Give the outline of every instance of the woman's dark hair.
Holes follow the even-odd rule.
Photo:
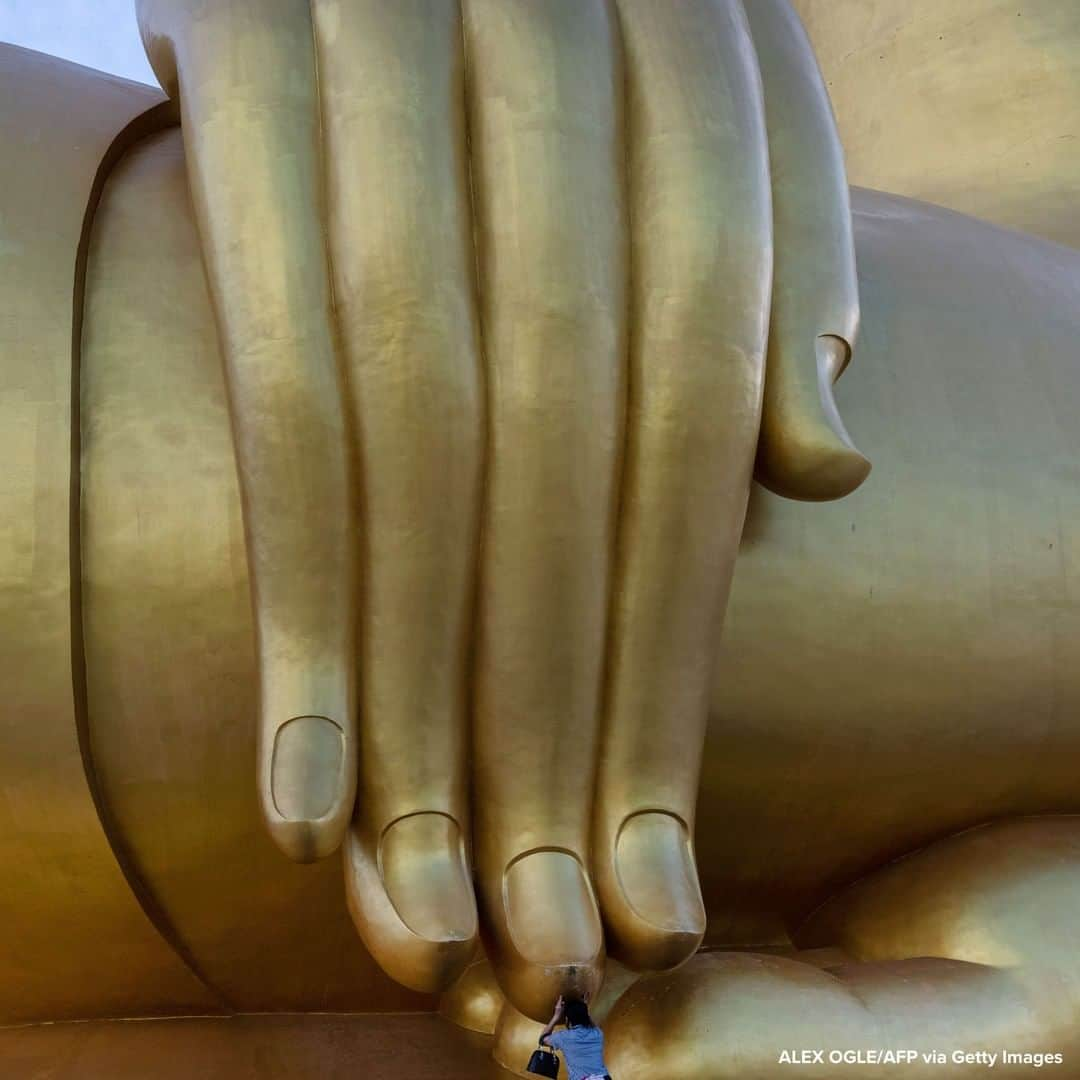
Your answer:
[[[576,998],[567,998],[564,1003],[564,1022],[571,1027],[594,1027],[587,1005],[583,1000]]]

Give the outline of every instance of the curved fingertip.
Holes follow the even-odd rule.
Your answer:
[[[853,492],[864,482],[872,468],[870,461],[853,446],[845,443],[827,428],[804,431],[788,432],[773,442],[767,451],[760,452],[754,476],[765,488],[785,498],[803,501],[834,501],[845,497]]]
[[[378,862],[387,896],[402,924],[418,937],[428,941],[454,943],[461,951],[470,950],[464,959],[471,959],[478,932],[476,907],[465,853],[464,838],[456,820],[447,814],[422,811],[396,820],[382,833]]]
[[[491,1054],[494,1061],[515,1076],[527,1076],[522,1071],[524,1063],[528,1062],[532,1053],[537,1048],[539,1037],[543,1030],[543,1023],[519,1011],[510,1002],[506,1002],[501,1012],[496,1026]]]
[[[489,961],[483,955],[478,959],[472,961],[462,974],[444,993],[440,999],[438,1009],[440,1016],[459,1027],[482,1034],[491,1035],[495,1033],[501,1013],[506,1002]]]
[[[488,907],[485,930],[491,938],[489,952],[501,989],[516,1009],[535,1020],[547,1020],[559,995],[595,996],[602,984],[605,958],[604,933],[595,896],[581,859],[566,850],[538,849],[524,853],[510,862],[502,876],[501,889],[493,891],[500,900]]]
[[[494,1031],[495,1038],[492,1048],[492,1058],[515,1075],[523,1076],[522,1067],[537,1046],[539,1036],[543,1029],[542,1022],[523,1013],[507,1000],[500,1013]],[[601,993],[592,997],[589,1006],[590,1015],[598,1024],[604,1024],[612,1008],[637,981],[639,976],[616,964],[606,973]],[[555,999],[553,997],[548,1009],[549,1015]]]
[[[814,501],[835,500],[853,492],[869,474],[870,463],[851,442],[834,402],[831,387],[848,362],[859,322],[859,291],[849,191],[842,148],[828,94],[809,39],[789,0],[761,0],[744,5],[756,48],[763,85],[771,161],[775,251],[772,319],[756,477],[765,487],[787,498]]]
[[[341,846],[345,825],[339,827],[336,823],[316,820],[286,820],[276,815],[266,815],[267,831],[278,849],[294,862],[304,864],[318,861],[334,853]]]
[[[603,1025],[611,1011],[625,992],[641,978],[642,974],[608,955],[606,960],[603,984],[599,993],[588,1002],[590,1014],[596,1024]]]
[[[837,335],[825,334],[815,338],[814,386],[804,383],[797,369],[798,359],[785,348],[770,356],[755,476],[762,485],[782,497],[808,501],[829,501],[845,497],[860,486],[871,470],[871,462],[854,446],[837,408],[832,386],[848,366],[852,352],[847,342]]]
[[[649,810],[626,816],[608,847],[605,869],[597,872],[609,952],[634,971],[662,971],[678,967],[698,950],[706,930],[706,913],[697,874],[688,827],[683,820],[670,812]]]
[[[347,903],[352,919],[366,948],[382,969],[397,982],[420,993],[442,993],[458,979],[475,955],[478,938],[478,920],[461,829],[455,819],[441,812],[421,812],[397,819],[374,841],[362,825],[353,825],[346,840],[344,865]]]
[[[324,715],[295,716],[275,728],[272,744],[264,752],[260,792],[264,817],[270,835],[282,852],[297,862],[311,862],[329,855],[340,847],[355,801],[355,770],[350,741],[339,724]]]

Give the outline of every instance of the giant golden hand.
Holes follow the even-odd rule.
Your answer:
[[[344,840],[349,909],[370,952],[401,983],[428,991],[448,984],[471,957],[481,925],[502,986],[520,1010],[539,1017],[559,991],[597,986],[606,948],[636,968],[672,968],[698,948],[705,918],[693,857],[694,812],[710,672],[753,471],[775,491],[807,499],[839,497],[867,474],[832,405],[831,386],[849,357],[858,314],[846,181],[827,99],[806,41],[785,0],[579,2],[350,0],[138,0],[140,23],[157,75],[180,107],[192,192],[225,361],[254,595],[261,689],[258,781],[266,822],[282,850],[300,861],[328,855]]]
[[[793,930],[794,948],[703,951],[678,971],[641,978],[619,970],[591,1010],[605,1028],[607,1063],[615,1075],[633,1080],[655,1076],[705,1080],[751,1075],[758,1077],[849,1075],[920,1078],[982,1075],[989,1064],[995,1075],[1024,1076],[1040,1066],[1067,1065],[1061,1075],[1076,1076],[1075,1016],[1080,990],[1075,910],[1080,886],[1080,821],[1063,815],[997,821],[951,836],[889,864],[835,895]],[[493,1054],[504,1067],[519,1076],[541,1028],[504,1002],[482,960],[443,998],[441,1012],[456,1024],[494,1033]]]

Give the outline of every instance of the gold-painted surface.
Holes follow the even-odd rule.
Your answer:
[[[612,1009],[625,992],[642,976],[609,957],[606,963],[604,981],[600,991],[588,1004],[590,1015],[598,1025],[603,1025]]]
[[[0,645],[0,852],[7,870],[0,900],[0,1010],[4,1021],[217,1009],[219,1002],[158,933],[129,888],[99,820],[83,769],[74,695],[82,692],[72,642],[72,559],[77,572],[79,553],[69,548],[72,487],[72,320],[76,262],[85,214],[98,167],[118,131],[162,98],[151,90],[5,44],[0,47],[0,188],[0,281],[0,606],[3,622]]]
[[[754,0],[744,5],[759,61],[765,99],[775,248],[764,409],[755,475],[767,488],[787,497],[820,501],[846,496],[866,478],[871,464],[853,445],[836,408],[832,389],[854,349],[860,313],[848,185],[842,150],[826,88],[804,29],[787,0]]]
[[[536,5],[524,0],[468,0],[463,4],[482,331],[486,358],[490,433],[478,619],[474,764],[478,893],[490,956],[505,993],[535,1019],[548,1012],[561,988],[598,986],[603,959],[603,933],[587,867],[590,790],[581,781],[594,764],[623,403],[627,269],[621,57],[613,7],[594,0],[572,5]],[[570,747],[579,767],[558,767]]]
[[[438,1011],[441,1016],[459,1027],[486,1035],[493,1035],[506,1000],[499,987],[490,963],[483,955],[470,964],[458,979],[440,998]]]
[[[879,499],[864,512],[788,503],[759,492],[752,505],[714,697],[712,742],[706,756],[698,846],[715,941],[773,939],[837,886],[930,839],[985,819],[1039,809],[1077,809],[1072,773],[1079,738],[1067,721],[1077,689],[1067,646],[1076,621],[1059,586],[1075,555],[1056,514],[1067,520],[1071,489],[1030,468],[1033,460],[1068,461],[1077,451],[1068,415],[1077,395],[1071,352],[1079,260],[1073,252],[903,200],[856,192],[856,230],[867,324],[856,377],[841,383],[844,409],[885,468],[886,492],[868,486],[852,500]],[[997,547],[964,543],[991,514],[1010,542]],[[1018,727],[1014,701],[1024,699],[1029,723]],[[805,784],[821,785],[829,798],[807,798]],[[924,414],[933,426],[916,430],[909,418]],[[883,695],[869,713],[864,703],[877,687]],[[964,364],[978,364],[979,378],[964,375]],[[797,622],[783,618],[793,603],[801,614]]]
[[[502,988],[536,1015],[557,986],[597,984],[601,952],[596,896],[621,951],[653,963],[685,955],[699,933],[690,837],[703,696],[756,441],[769,204],[780,178],[763,171],[772,69],[732,3],[688,3],[645,34],[656,9],[631,1],[613,6],[466,5],[464,89],[480,256],[476,317],[481,327],[491,422],[480,562],[481,715],[472,768],[483,910]],[[1080,254],[903,199],[856,191],[854,228],[864,322],[856,363],[835,396],[876,473],[850,500],[824,507],[788,503],[754,489],[714,687],[695,837],[712,943],[783,944],[817,904],[895,857],[990,818],[1076,809],[1077,750],[1076,494]],[[105,790],[150,870],[145,877],[194,953],[228,972],[244,964],[288,869],[315,883],[324,869],[236,859],[237,879],[226,890],[206,848],[188,850],[207,878],[181,880],[169,843],[191,843],[192,802],[222,800],[241,846],[256,827],[225,794],[245,771],[234,746],[217,759],[215,682],[195,663],[155,698],[117,670],[142,666],[139,637],[109,646],[109,619],[146,601],[145,573],[178,549],[165,533],[137,559],[120,547],[131,521],[108,524],[110,483],[153,493],[177,431],[195,432],[220,502],[207,547],[235,558],[219,596],[161,602],[151,648],[187,641],[207,613],[214,638],[250,665],[254,650],[237,598],[246,569],[238,552],[239,497],[226,489],[229,413],[208,366],[159,391],[157,421],[134,433],[138,403],[104,395],[98,436],[120,433],[132,447],[109,462],[106,443],[88,441],[88,594],[96,655],[92,736]],[[884,1002],[881,1015],[934,1019],[937,1032],[961,1037],[986,1016],[994,1038],[1057,1038],[1074,976],[1072,842],[1016,827],[983,877],[917,856],[910,886],[886,876],[845,916],[799,944],[843,943],[856,957],[849,985]],[[209,249],[209,290],[219,305],[269,268],[250,210],[267,214],[266,247],[285,242],[291,201],[273,199],[293,147],[304,182],[296,267],[310,270],[286,301],[320,287],[311,224],[316,159],[255,99],[244,100],[271,128],[249,158],[248,207],[231,191],[221,208],[210,205],[238,161],[215,123],[242,127],[230,101],[215,113],[214,59],[227,33],[191,62],[209,80],[185,119],[197,211],[189,219],[174,145],[162,138],[127,181],[162,185],[130,222],[103,217],[99,250],[131,251],[116,283],[88,288],[96,305],[83,363],[120,386],[159,349],[209,340],[210,309],[190,267],[197,243]],[[651,1059],[650,1075],[712,1076],[734,1049],[762,1063],[815,1001],[817,1030],[858,1041],[868,1035],[835,953],[796,954],[705,954],[674,976],[636,983],[608,1021],[620,1079]],[[447,815],[396,818],[387,865],[364,900],[408,890],[408,901],[356,917],[396,957],[398,929],[438,943],[442,913],[424,890],[446,884],[448,859],[415,866],[454,848],[456,758],[450,749],[442,783]],[[342,946],[322,893],[295,893],[309,940],[265,939],[265,963],[281,970]],[[161,282],[168,339],[125,335],[123,316],[137,293],[124,275]],[[294,523],[250,514],[246,550],[268,556],[259,575],[281,582]],[[242,2],[254,33],[237,35],[222,71],[282,55],[282,40]],[[615,704],[624,675],[631,707],[622,717],[598,688],[608,623],[644,662],[610,670]],[[584,871],[594,754],[600,748],[602,810],[596,887]],[[823,354],[803,353],[823,387],[847,364],[838,330],[818,329]],[[895,926],[920,895],[928,912],[966,911],[967,929]],[[182,764],[172,777],[137,726],[148,703]],[[173,472],[176,520],[198,515],[200,474]],[[225,340],[227,378],[245,384],[243,311]],[[427,766],[393,796],[424,811],[439,782]],[[170,249],[135,245],[139,220],[152,238],[161,211],[177,216]],[[285,64],[310,126],[307,45]],[[318,763],[326,729],[301,720],[298,761]],[[299,829],[301,856],[338,835],[330,822]],[[287,786],[303,817],[329,775]],[[441,962],[425,943],[399,954],[426,978]],[[1033,914],[1015,925],[996,922],[1004,896],[1020,897]],[[301,592],[255,608],[271,621],[312,600]],[[275,1002],[275,988],[232,976],[252,1001]],[[340,515],[330,540],[348,564],[348,514]],[[334,606],[332,654],[340,658],[348,612]],[[331,516],[343,506],[333,489],[304,493]],[[321,589],[339,566],[332,560],[302,569]],[[298,385],[325,373],[323,338]],[[709,323],[701,292],[731,317],[720,330]],[[452,147],[433,156],[444,178],[458,177]],[[174,796],[176,776],[201,777],[194,797]],[[302,37],[298,7],[284,8],[284,33]],[[232,277],[230,240],[243,239],[245,267]],[[64,984],[31,1002],[40,1011],[72,992]],[[330,428],[350,412],[327,390]],[[679,888],[655,889],[648,869],[663,868]],[[1007,951],[1024,961],[1024,979],[1003,973]],[[630,372],[602,366],[623,343]],[[722,169],[692,169],[727,144]],[[443,52],[442,87],[454,86],[454,58]],[[585,204],[591,214],[570,231],[565,214]],[[995,936],[1006,952],[963,952]],[[142,783],[158,802],[140,804],[129,791]],[[419,476],[412,462],[396,474],[405,488]],[[718,403],[710,394],[726,378],[735,392]],[[957,955],[912,960],[935,944]],[[408,26],[427,45],[450,37]],[[107,569],[119,603],[97,587]],[[241,485],[254,481],[241,448]],[[552,890],[567,904],[544,913]],[[405,230],[402,260],[418,250]],[[812,173],[817,155],[794,155]]]
[[[0,1030],[0,1069],[9,1077],[48,1077],[53,1080],[312,1080],[464,1080],[506,1080],[506,1074],[489,1059],[488,1039],[466,1036],[435,1016],[353,1015],[262,1015],[214,1019],[201,1018],[102,1023],[56,1024]]]
[[[792,0],[813,41],[836,111],[851,182],[925,200],[1064,243],[1080,247],[1080,169],[1076,144],[1080,136],[1080,4],[1066,0]]]
[[[337,850],[352,815],[357,782],[356,615],[356,531],[353,478],[325,234],[324,177],[317,149],[322,129],[314,44],[308,0],[137,0],[136,9],[149,59],[161,83],[179,106],[194,210],[222,350],[243,509],[252,594],[259,678],[258,790],[269,831],[286,855],[309,862]]]
[[[545,1024],[534,1020],[518,1011],[511,1003],[507,1001],[500,1015],[491,1050],[491,1055],[494,1062],[512,1075],[527,1077],[526,1067],[533,1052],[538,1048],[540,1036]]]
[[[605,1027],[609,1067],[619,1078],[672,1077],[707,1080],[750,1075],[761,1077],[847,1075],[924,1078],[986,1075],[987,1061],[952,1061],[953,1050],[996,1055],[992,1074],[1010,1077],[1030,1076],[1032,1063],[1004,1061],[1000,1054],[1062,1054],[1063,1063],[1043,1066],[1063,1076],[1076,1077],[1080,1043],[1074,1018],[1080,1005],[1080,934],[1074,922],[1080,894],[1080,817],[1064,816],[1013,820],[968,830],[889,865],[832,900],[798,934],[805,943],[840,943],[851,958],[823,969],[801,958],[752,953],[718,952],[699,955],[676,974],[644,977],[620,1000]],[[801,1047],[869,1053],[887,1048],[916,1054],[914,1059],[890,1063],[784,1063],[780,1054]],[[931,1055],[945,1050],[944,1063]]]
[[[475,952],[478,925],[470,873],[467,759],[466,645],[473,598],[484,426],[463,102],[464,53],[458,7],[413,0],[388,5],[378,0],[342,4],[332,0],[313,4],[328,187],[327,221],[336,313],[346,359],[349,402],[355,426],[363,509],[359,666],[362,764],[359,815],[345,850],[349,905],[363,940],[385,969],[401,982],[422,990],[442,989]]]
[[[483,932],[501,986],[521,1010],[540,1018],[557,992],[599,988],[605,943],[636,969],[673,967],[696,949],[706,924],[691,844],[708,683],[757,449],[773,273],[773,209],[791,257],[778,265],[774,389],[765,404],[773,486],[804,497],[833,498],[859,483],[867,464],[847,443],[827,390],[841,363],[813,346],[823,333],[854,339],[854,292],[845,184],[830,113],[807,41],[782,0],[771,0],[752,40],[741,0],[696,0],[669,11],[644,0],[541,5],[511,0],[442,5],[241,0],[140,0],[138,14],[149,57],[181,114],[194,211],[224,357],[252,583],[261,685],[259,787],[271,833],[293,858],[316,858],[337,846],[355,782],[353,668],[361,681],[363,765],[357,820],[345,849],[348,904],[367,947],[397,980],[420,991],[448,986],[472,954],[478,927],[468,865],[472,838]],[[808,132],[770,177],[769,143],[802,126]],[[468,691],[474,692],[471,761],[465,760]],[[464,812],[469,768],[476,829]]]
[[[505,998],[499,988],[489,961],[483,957],[473,962],[454,985],[440,997],[438,1012],[444,1019],[464,1030],[495,1036],[491,1044],[491,1057],[504,1068],[515,1075],[529,1075],[523,1071],[536,1045],[542,1025],[519,1012]],[[608,956],[605,963],[604,980],[599,993],[589,1001],[590,1014],[597,1025],[604,1026],[611,1010],[641,976]]]
[[[263,830],[251,765],[255,751],[257,686],[247,566],[222,366],[196,232],[192,230],[180,132],[174,128],[133,148],[111,174],[95,216],[88,261],[82,371],[82,571],[89,728],[102,794],[144,881],[200,969],[233,1009],[333,1010],[426,1008],[431,1003],[391,983],[366,955],[347,914],[337,861],[297,867],[281,856]]]
[[[709,943],[782,944],[787,929],[840,886],[927,842],[987,820],[1027,813],[1080,810],[1074,772],[1080,749],[1079,607],[1074,583],[1080,560],[1080,492],[1070,480],[1080,456],[1080,390],[1075,345],[1080,327],[1080,253],[904,199],[855,190],[853,197],[863,323],[857,362],[836,388],[845,419],[876,467],[871,480],[843,502],[815,506],[783,501],[759,491],[752,500],[713,684],[711,721],[702,782],[698,858],[710,911]]]

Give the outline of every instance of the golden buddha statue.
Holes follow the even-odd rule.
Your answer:
[[[783,1060],[785,1047],[912,1051],[903,1075],[961,1075],[982,1065],[932,1059],[937,1050],[1077,1053],[1080,964],[1070,920],[1080,883],[1072,591],[1080,252],[891,194],[850,188],[827,92],[799,18],[786,0],[393,0],[138,0],[140,27],[164,94],[3,46],[0,372],[8,467],[3,504],[4,840],[15,876],[0,902],[0,1016],[9,1023],[120,1017],[346,1013],[374,1047],[368,1014],[424,1012],[446,1044],[471,1045],[432,1011],[493,1036],[496,1061],[516,1071],[559,992],[595,994],[617,1078],[825,1074]],[[331,1075],[336,1035],[300,1019],[286,1038],[300,1057],[273,1075]],[[208,1020],[190,1051],[223,1068]],[[422,1077],[418,1066],[388,1059],[382,1075]],[[849,1075],[882,1075],[859,1059]]]

